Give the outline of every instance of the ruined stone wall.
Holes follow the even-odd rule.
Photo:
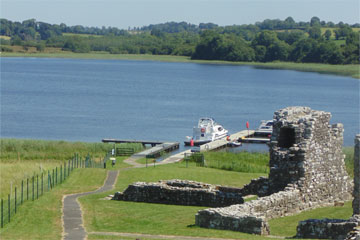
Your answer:
[[[353,214],[356,215],[356,214],[360,214],[360,134],[358,134],[355,139],[354,158],[354,188],[353,195],[354,197],[352,205],[353,207]]]
[[[346,238],[347,234],[353,230],[359,224],[355,221],[346,220],[340,219],[320,219],[322,220],[314,219],[310,219],[308,220],[299,222],[297,229],[297,233],[296,238],[301,238],[324,239],[333,239],[342,240]]]
[[[343,128],[342,124],[329,125],[331,114],[326,112],[312,110],[306,107],[290,107],[274,112],[274,130],[269,144],[270,152],[270,171],[268,179],[258,179],[243,187],[242,194],[256,194],[263,197],[241,205],[199,211],[196,216],[196,225],[209,228],[226,229],[251,233],[264,234],[269,233],[267,220],[272,218],[290,215],[304,210],[333,204],[337,201],[343,201],[351,199],[352,184],[345,170],[344,157],[342,152],[343,134]]]
[[[241,194],[230,190],[224,191],[219,190],[219,186],[192,181],[182,180],[170,180],[166,181],[161,181],[153,183],[137,182],[128,186],[128,188],[122,193],[115,193],[114,200],[143,202],[168,204],[181,205],[202,206],[217,207],[228,206],[234,204],[240,204],[244,202]]]
[[[299,222],[297,229],[297,233],[296,237],[301,238],[307,238],[330,239],[339,239],[356,240],[360,240],[360,225],[359,204],[360,198],[359,194],[360,181],[359,183],[360,170],[359,165],[360,159],[360,135],[357,135],[355,139],[354,156],[354,182],[353,197],[354,197],[353,204],[353,216],[349,219],[345,220],[341,219],[323,219],[319,220],[315,219],[311,219]]]

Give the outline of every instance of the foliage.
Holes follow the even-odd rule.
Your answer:
[[[36,47],[37,51],[42,52],[47,47],[55,47],[76,53],[87,53],[91,51],[104,51],[114,54],[141,54],[190,56],[194,59],[257,62],[287,61],[335,64],[359,64],[359,32],[354,32],[352,27],[359,27],[360,24],[349,25],[341,22],[337,24],[322,21],[314,15],[309,22],[295,22],[292,17],[288,17],[284,20],[274,19],[247,25],[236,25],[222,27],[212,23],[201,23],[197,25],[184,22],[169,22],[125,30],[112,27],[85,27],[80,25],[70,26],[44,23],[31,19],[21,22],[14,22],[4,19],[0,19],[0,35],[12,37],[10,41],[3,43],[18,46],[24,46],[25,51],[30,47]],[[345,44],[337,45],[332,49],[334,41],[331,37],[333,32],[337,40],[344,40]],[[328,30],[322,34],[323,28]]]

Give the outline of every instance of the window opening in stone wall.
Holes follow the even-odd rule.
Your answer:
[[[292,128],[284,127],[280,129],[280,135],[278,141],[278,146],[284,148],[288,148],[295,144],[295,130]]]

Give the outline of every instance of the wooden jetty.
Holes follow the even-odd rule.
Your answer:
[[[160,144],[153,147],[149,149],[147,149],[139,153],[133,155],[136,156],[140,156],[148,158],[156,158],[160,157],[162,153],[166,152],[170,152],[175,150],[179,148],[180,143],[178,142],[167,142]]]
[[[147,145],[151,145],[153,147],[160,144],[162,144],[165,142],[155,141],[138,140],[131,140],[115,139],[102,139],[102,142],[105,143],[140,143],[144,146]]]
[[[214,141],[208,143],[200,146],[200,152],[203,152],[217,149],[221,148],[226,147],[228,143],[235,141],[240,141],[240,140],[253,135],[255,131],[253,130],[244,130],[233,134],[229,136],[229,140],[225,137],[221,139]]]
[[[227,140],[227,137],[214,141],[208,143],[200,146],[200,152],[203,152],[213,150],[224,147],[226,147],[228,143],[234,141],[238,141],[239,139],[248,137],[253,135],[255,131],[253,130],[244,130],[230,135],[229,140]],[[187,150],[179,153],[178,153],[169,157],[158,163],[158,164],[162,164],[178,162],[185,158],[185,156],[192,154],[191,148]]]
[[[266,138],[254,137],[248,137],[240,139],[241,142],[246,143],[266,143],[270,142],[270,138]]]

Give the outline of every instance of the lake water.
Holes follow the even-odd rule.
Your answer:
[[[333,113],[331,123],[342,122],[345,128],[344,139],[345,145],[353,145],[354,134],[359,133],[359,80],[339,76],[283,70],[258,69],[248,66],[219,65],[187,63],[168,63],[151,61],[100,60],[53,59],[37,58],[1,58],[1,138],[26,138],[99,142],[103,138],[173,141],[183,141],[186,135],[192,135],[192,129],[200,117],[207,116],[213,117],[232,133],[246,128],[245,124],[248,120],[251,128],[257,128],[261,120],[272,119],[274,111],[289,106],[301,105]]]

